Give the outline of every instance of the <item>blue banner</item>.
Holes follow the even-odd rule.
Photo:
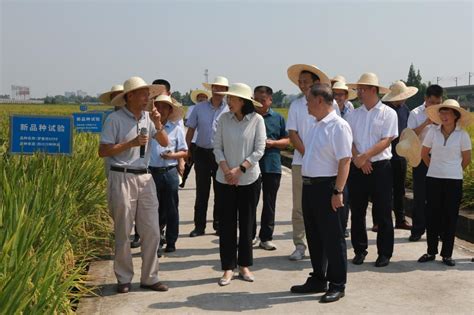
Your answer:
[[[80,107],[80,111],[83,111],[84,112],[88,110],[88,106],[83,104],[81,104]]]
[[[73,113],[74,126],[77,132],[101,133],[104,119],[104,112],[88,112],[86,113]]]
[[[72,120],[70,116],[35,116],[13,115],[10,118],[10,153],[15,154],[32,154],[39,151],[49,154],[60,154],[71,155],[73,146],[72,137]]]

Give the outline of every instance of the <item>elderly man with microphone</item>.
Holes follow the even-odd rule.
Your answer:
[[[107,190],[109,209],[114,221],[115,245],[114,271],[118,282],[117,293],[129,293],[133,276],[133,264],[129,241],[129,237],[135,220],[138,232],[142,239],[142,265],[140,287],[157,291],[167,291],[168,287],[158,281],[158,265],[157,252],[160,239],[157,208],[158,202],[154,181],[148,169],[150,157],[150,143],[153,137],[161,146],[167,146],[169,141],[160,119],[160,113],[154,108],[151,113],[144,111],[151,96],[159,95],[165,88],[161,85],[147,85],[140,77],[133,77],[124,82],[124,91],[116,96],[110,103],[114,106],[123,106],[120,110],[110,114],[105,121],[100,140],[99,157],[109,157],[110,165]]]

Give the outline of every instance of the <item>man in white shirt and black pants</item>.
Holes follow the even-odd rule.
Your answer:
[[[391,141],[398,136],[398,126],[397,115],[395,111],[381,102],[378,95],[389,93],[389,89],[379,85],[377,76],[372,73],[364,73],[356,84],[348,84],[349,88],[357,88],[358,97],[362,105],[347,115],[347,121],[351,127],[353,135],[353,145],[352,149],[353,161],[351,167],[349,181],[351,216],[351,239],[355,254],[352,263],[359,265],[363,263],[367,254],[368,242],[366,227],[366,211],[370,197],[372,204],[372,210],[375,220],[378,224],[377,241],[378,258],[375,263],[375,267],[383,267],[388,265],[393,252],[394,242],[394,228],[391,214],[392,210],[392,189],[393,185],[392,172],[390,160],[392,156],[391,149]]]
[[[333,108],[333,94],[329,85],[315,84],[311,88],[307,96],[309,114],[314,117],[304,141],[305,151],[302,164],[303,190],[302,206],[306,233],[313,271],[305,284],[291,287],[291,292],[296,293],[310,293],[327,292],[321,299],[323,303],[336,301],[344,296],[347,273],[346,245],[344,237],[344,230],[343,191],[349,173],[352,143],[352,134],[349,124],[343,119],[337,115]],[[326,288],[329,281],[329,289]]]

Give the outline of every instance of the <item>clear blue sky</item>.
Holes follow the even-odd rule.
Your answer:
[[[424,80],[436,81],[436,76],[442,77],[440,84],[447,86],[454,85],[454,76],[459,76],[459,85],[467,84],[467,74],[474,71],[473,27],[473,2],[437,1],[215,1],[44,1],[0,0],[1,33],[0,94],[10,94],[11,84],[30,86],[33,97],[62,94],[66,91],[85,90],[91,95],[104,91],[134,75],[138,75],[150,82],[157,78],[167,78],[172,84],[172,90],[184,91],[199,87],[204,80],[204,69],[209,69],[210,80],[217,75],[227,76],[231,82],[244,82],[250,85],[265,84],[288,93],[295,93],[298,89],[287,79],[286,72],[289,65],[297,63],[315,64],[331,76],[342,74],[350,81],[357,80],[362,72],[371,71],[377,73],[382,83],[387,85],[396,80],[406,78],[410,62],[420,69]]]

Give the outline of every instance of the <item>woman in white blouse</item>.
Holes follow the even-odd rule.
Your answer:
[[[470,113],[460,107],[457,101],[449,99],[439,105],[434,105],[426,109],[428,117],[438,125],[430,129],[423,140],[422,156],[423,160],[428,167],[426,182],[427,200],[427,242],[428,248],[427,253],[420,257],[418,261],[423,262],[432,261],[438,253],[438,238],[442,237],[442,245],[441,254],[443,263],[449,266],[455,266],[455,262],[452,257],[456,227],[462,195],[463,171],[471,162],[471,151],[472,147],[469,135],[463,128],[472,122],[472,117]]]
[[[224,273],[218,284],[222,286],[229,285],[233,277],[233,270],[239,265],[239,277],[246,281],[253,282],[255,278],[248,268],[253,264],[252,244],[253,228],[256,212],[257,199],[260,188],[260,171],[258,162],[264,154],[266,138],[266,131],[263,118],[255,112],[254,106],[263,106],[252,99],[252,90],[244,83],[235,83],[230,86],[228,91],[219,94],[227,95],[229,112],[222,114],[219,120],[214,140],[214,154],[219,167],[216,176],[216,203],[221,215],[219,222],[219,241],[221,264]],[[237,223],[239,232],[239,240],[237,245]]]

